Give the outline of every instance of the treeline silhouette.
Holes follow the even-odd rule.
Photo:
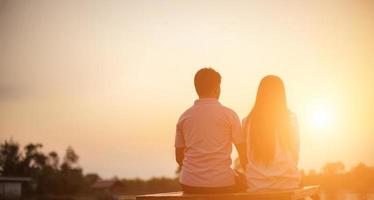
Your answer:
[[[67,148],[65,154],[62,158],[54,151],[47,153],[42,152],[42,144],[36,143],[32,143],[25,145],[22,149],[18,142],[11,140],[6,140],[0,144],[0,175],[12,177],[31,177],[35,183],[25,189],[26,194],[31,195],[68,195],[72,196],[79,195],[98,195],[91,186],[96,182],[102,180],[100,176],[94,173],[88,174],[84,174],[82,168],[78,165],[79,157],[72,147]],[[347,171],[343,163],[339,162],[325,164],[320,172],[311,169],[308,173],[301,171],[303,185],[321,185],[324,190],[340,190],[360,192],[374,192],[374,168],[361,163]],[[120,192],[123,194],[140,194],[177,191],[181,189],[177,177],[173,178],[161,177],[163,178],[153,178],[148,180],[138,179],[118,179],[121,184]],[[178,174],[179,170],[175,172]]]
[[[40,195],[58,195],[63,196],[86,195],[103,196],[92,188],[93,183],[103,179],[98,174],[94,173],[84,174],[82,168],[78,165],[79,157],[72,147],[67,147],[65,154],[62,158],[54,151],[47,153],[42,152],[43,145],[39,143],[29,143],[22,148],[18,142],[11,139],[0,142],[0,176],[9,177],[29,177],[33,179],[33,184],[28,184],[24,185],[23,192],[25,196]],[[120,192],[124,194],[140,194],[175,191],[181,190],[177,178],[163,178],[153,178],[148,180],[138,179],[120,179],[122,187]]]
[[[306,175],[304,171],[301,171],[302,175],[302,180],[304,185],[321,185],[322,189],[330,191],[339,191],[356,192],[363,193],[374,192],[374,167],[367,166],[363,163],[359,163],[359,164],[353,167],[348,171],[345,170],[345,165],[341,162],[326,163],[319,174],[314,170],[310,170]]]
[[[90,177],[84,176],[82,170],[77,163],[79,158],[72,147],[68,147],[62,160],[56,152],[52,151],[46,154],[41,151],[43,145],[39,143],[32,143],[25,145],[22,150],[18,143],[12,140],[7,140],[0,144],[0,172],[1,176],[10,177],[31,177],[35,184],[27,184],[27,187],[24,187],[24,192],[29,193],[45,194],[49,193],[58,194],[76,194],[82,191],[87,191],[92,183]]]

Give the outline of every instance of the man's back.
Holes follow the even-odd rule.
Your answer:
[[[221,187],[233,185],[235,183],[234,174],[231,168],[231,159],[232,143],[236,144],[245,142],[244,137],[241,131],[240,122],[238,117],[235,112],[221,105],[216,98],[203,98],[196,101],[193,106],[183,113],[178,122],[175,143],[175,148],[185,148],[183,164],[180,180],[182,184],[197,187]]]

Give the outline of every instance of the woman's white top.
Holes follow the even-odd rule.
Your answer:
[[[249,191],[268,190],[279,190],[294,189],[300,187],[300,175],[299,171],[297,167],[298,163],[299,145],[299,139],[298,126],[296,118],[294,114],[290,112],[290,119],[291,127],[294,128],[295,138],[295,145],[293,149],[297,152],[292,152],[289,150],[283,150],[280,145],[277,137],[274,159],[270,164],[266,166],[260,163],[254,161],[251,151],[250,144],[250,132],[249,128],[250,124],[247,126],[247,130],[244,130],[247,136],[247,151],[248,163],[246,167],[246,176],[248,189]],[[244,118],[242,122],[243,128],[247,119],[247,118]]]

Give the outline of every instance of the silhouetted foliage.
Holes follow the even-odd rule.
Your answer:
[[[366,164],[361,163],[351,169],[350,171],[346,172],[344,171],[345,167],[342,162],[336,162],[334,163],[328,163],[322,168],[322,172],[318,173],[314,170],[309,171],[307,175],[303,176],[303,181],[304,185],[321,185],[323,189],[328,190],[342,190],[358,192],[363,192],[374,191],[374,167],[370,167],[365,165]]]
[[[323,168],[323,170],[322,168],[324,174],[329,174],[331,175],[336,174],[340,172],[344,172],[345,167],[343,163],[341,162],[335,162],[331,163],[326,163]]]
[[[98,174],[94,173],[88,173],[90,174],[86,174],[84,178],[85,179],[85,183],[90,186],[92,185],[99,180],[101,180],[100,176]]]
[[[12,140],[6,141],[0,145],[0,173],[4,176],[14,176],[22,174],[22,168],[21,170],[22,162],[21,155],[20,151],[19,144],[15,142],[11,139]]]
[[[63,163],[59,166],[59,157],[57,153],[53,151],[46,155],[41,150],[43,146],[38,143],[30,143],[25,146],[23,151],[21,151],[20,145],[12,140],[5,140],[0,146],[0,176],[11,176],[30,177],[36,182],[36,188],[35,192],[39,194],[76,194],[80,192],[88,190],[89,186],[87,185],[83,175],[82,169],[77,166],[78,156],[71,147],[68,147],[65,154]]]
[[[60,157],[54,150],[45,155],[42,151],[43,145],[38,143],[30,143],[21,148],[18,143],[11,139],[0,143],[0,176],[20,176],[33,178],[36,184],[35,194],[42,195],[62,195],[60,196],[83,194],[91,195],[96,192],[92,191],[91,186],[101,179],[99,175],[94,173],[83,175],[83,170],[78,166],[79,157],[72,147],[67,148],[61,164]],[[358,192],[363,192],[374,191],[374,168],[361,163],[346,172],[343,162],[335,162],[333,163],[326,163],[322,168],[320,174],[315,170],[309,170],[308,172],[302,171],[302,180],[304,185],[321,185],[323,189],[333,191],[338,191],[342,190]],[[122,179],[120,191],[124,194],[140,194],[179,191],[180,187],[178,178],[168,178],[162,177],[160,178],[153,178],[148,180],[138,179]],[[237,159],[234,163],[235,169],[241,170]],[[177,169],[176,174],[178,175],[181,169]]]

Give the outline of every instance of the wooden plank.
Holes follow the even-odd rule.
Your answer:
[[[308,187],[301,188],[294,191],[294,199],[304,199],[306,197],[311,197],[316,198],[314,197],[319,196],[320,190],[320,186],[306,186]]]
[[[162,193],[158,194],[143,195],[135,197],[138,200],[197,200],[295,200],[302,199],[309,196],[314,196],[318,195],[319,191],[319,186],[310,186],[294,190],[276,191],[249,192],[238,193],[216,194],[183,194],[183,192]]]

